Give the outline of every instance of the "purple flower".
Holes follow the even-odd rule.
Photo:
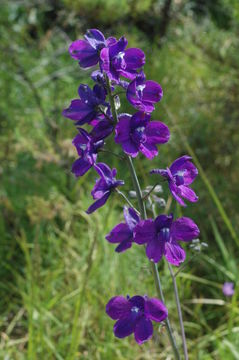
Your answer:
[[[233,296],[235,290],[234,289],[234,284],[231,282],[225,282],[223,285],[223,286],[222,290],[224,295],[229,297]]]
[[[96,200],[88,209],[86,212],[89,214],[93,213],[96,210],[104,205],[108,199],[111,193],[115,188],[119,186],[124,185],[124,181],[120,180],[116,180],[115,176],[116,176],[117,172],[115,168],[111,170],[106,164],[102,163],[98,163],[94,165],[95,170],[97,171],[100,176],[101,177],[97,180],[95,185],[91,193],[94,200]]]
[[[104,142],[103,140],[95,141],[95,139],[88,134],[85,130],[80,128],[79,131],[80,133],[73,139],[73,143],[75,146],[77,150],[79,157],[73,164],[72,167],[72,171],[75,175],[77,177],[82,176],[95,164],[97,157],[97,153],[99,149],[103,146]]]
[[[133,48],[125,49],[128,43],[125,37],[121,37],[118,41],[112,42],[109,46],[102,49],[100,55],[101,60],[100,65],[102,70],[106,73],[109,78],[117,83],[118,83],[121,75],[127,78],[132,79],[137,75],[137,70],[143,66],[145,62],[145,56],[142,50],[137,48]]]
[[[158,154],[157,146],[155,145],[165,143],[169,140],[170,134],[168,127],[160,121],[150,121],[150,115],[146,114],[142,112],[136,112],[132,117],[128,114],[123,114],[119,117],[119,121],[116,127],[116,131],[115,142],[121,144],[124,152],[133,157],[137,156],[139,152],[143,153],[147,158],[151,159]]]
[[[125,223],[121,223],[115,226],[111,231],[106,237],[107,240],[111,243],[119,243],[115,250],[117,252],[122,252],[128,249],[132,246],[133,238],[133,231],[135,227],[139,222],[140,218],[136,212],[133,208],[130,208],[124,207],[124,213]]]
[[[82,68],[86,68],[91,67],[95,65],[99,62],[100,57],[99,57],[101,49],[106,46],[106,41],[103,34],[99,30],[93,29],[89,29],[84,36],[85,40],[77,40],[72,43],[69,48],[70,55],[75,59],[79,61],[79,63]]]
[[[170,216],[162,215],[158,216],[155,220],[150,219],[142,221],[136,226],[134,232],[135,232],[134,241],[139,244],[146,244],[146,254],[148,258],[156,263],[160,261],[163,255],[166,257],[167,261],[174,265],[178,266],[182,262],[184,261],[186,256],[185,252],[178,242],[181,241],[187,242],[199,236],[199,230],[197,226],[190,218],[184,217],[179,218],[174,222],[172,213]]]
[[[193,181],[198,174],[198,171],[194,164],[190,161],[191,157],[186,155],[179,158],[172,163],[170,167],[165,170],[163,169],[154,169],[149,173],[153,174],[154,173],[159,174],[167,179],[169,184],[169,188],[173,196],[178,203],[183,206],[186,206],[182,198],[182,197],[186,199],[191,202],[195,202],[198,200],[198,196],[195,193],[189,186]]]
[[[108,103],[105,103],[106,93],[103,87],[97,84],[94,87],[92,91],[88,85],[80,84],[78,91],[80,99],[76,99],[72,100],[71,104],[68,109],[64,109],[62,115],[66,117],[76,121],[76,125],[82,125],[86,123],[90,123],[93,119],[102,119],[103,117],[102,113],[99,110],[99,105],[108,106]]]
[[[152,337],[153,333],[153,328],[152,321],[158,322],[162,322],[168,315],[168,311],[165,305],[161,301],[156,298],[149,298],[146,296],[141,296],[137,295],[130,298],[128,297],[126,298],[122,296],[116,296],[111,299],[106,306],[106,312],[113,320],[117,320],[114,326],[114,333],[116,337],[120,338],[124,338],[134,333],[135,338],[136,342],[140,345],[148,340]]]
[[[163,93],[161,86],[157,82],[150,80],[145,80],[145,76],[142,71],[129,85],[127,89],[126,95],[129,102],[138,110],[143,111],[147,113],[151,113],[155,109],[154,104],[158,102],[162,99]]]

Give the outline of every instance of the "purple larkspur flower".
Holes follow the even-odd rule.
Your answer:
[[[124,213],[125,223],[121,223],[115,226],[111,231],[106,237],[107,240],[111,243],[119,243],[115,250],[117,252],[122,252],[130,248],[131,248],[133,240],[133,233],[135,226],[139,223],[140,219],[140,218],[136,211],[132,208],[130,208],[124,207]]]
[[[95,163],[97,159],[97,154],[99,149],[103,146],[104,142],[104,141],[100,139],[100,140],[96,141],[88,132],[83,129],[79,128],[79,134],[73,139],[73,143],[77,150],[79,157],[73,164],[72,167],[72,171],[75,175],[76,177],[83,176]]]
[[[234,284],[231,282],[225,282],[223,285],[222,290],[224,295],[229,297],[233,296],[234,292],[235,292],[234,288]]]
[[[106,93],[104,88],[96,83],[92,91],[88,85],[81,84],[78,89],[78,93],[81,99],[75,99],[71,101],[71,105],[68,108],[64,109],[62,115],[72,120],[74,120],[76,125],[82,125],[86,123],[90,123],[93,119],[101,119],[105,116],[98,110],[100,105],[108,107],[109,104],[105,101],[106,97]]]
[[[197,238],[200,233],[198,227],[190,218],[184,217],[179,218],[173,222],[173,214],[169,215],[160,215],[154,220],[150,219],[142,221],[135,227],[135,232],[134,241],[139,244],[146,244],[146,254],[149,259],[156,263],[160,261],[164,254],[167,260],[167,261],[174,265],[178,266],[179,264],[185,260],[186,255],[184,249],[180,246],[178,242],[181,241],[187,242]]]
[[[163,93],[161,86],[157,82],[150,80],[146,80],[143,72],[136,76],[134,80],[128,85],[126,95],[129,102],[138,110],[143,111],[147,113],[151,113],[155,109],[154,104],[158,102],[162,99]]]
[[[143,153],[147,158],[151,159],[158,154],[157,144],[161,144],[165,143],[169,140],[170,134],[168,127],[163,123],[159,121],[150,121],[150,115],[142,112],[136,112],[132,117],[128,114],[121,114],[119,117],[119,122],[117,123],[115,131],[116,131],[115,142],[121,144],[124,152],[133,157],[137,156],[139,152]]]
[[[198,174],[198,171],[196,167],[191,161],[191,157],[186,155],[177,159],[173,162],[169,168],[165,169],[154,169],[149,173],[154,174],[159,174],[167,179],[169,184],[169,188],[173,196],[178,203],[183,206],[187,206],[183,200],[182,197],[191,202],[195,202],[198,200],[198,196],[195,193],[189,186],[195,179]]]
[[[99,62],[100,58],[100,53],[101,49],[108,45],[103,34],[99,30],[95,29],[89,29],[84,36],[85,40],[77,40],[72,43],[69,48],[69,52],[72,57],[73,58],[79,61],[80,66],[83,68],[87,68],[91,67],[95,65]]]
[[[106,305],[106,312],[113,320],[117,320],[114,326],[114,335],[119,338],[124,338],[134,333],[135,339],[138,344],[141,344],[147,341],[152,337],[153,333],[153,328],[152,321],[161,322],[166,319],[168,315],[168,311],[165,305],[161,301],[156,298],[149,298],[146,296],[141,296],[137,295],[130,298],[129,297],[117,296],[113,297]]]
[[[101,60],[100,65],[101,69],[106,73],[109,78],[117,83],[118,83],[121,75],[129,79],[133,79],[137,74],[137,70],[143,66],[145,62],[145,56],[142,50],[138,48],[133,48],[125,49],[128,43],[125,37],[121,37],[118,41],[112,42],[109,46],[102,49],[100,55]]]
[[[115,188],[119,186],[124,185],[124,181],[122,180],[116,180],[115,175],[116,177],[117,171],[114,167],[112,170],[106,164],[102,163],[98,163],[94,165],[95,169],[100,176],[100,177],[96,182],[94,187],[91,193],[94,200],[96,200],[88,209],[86,212],[89,214],[93,213],[96,210],[104,205],[108,199],[110,195]]]

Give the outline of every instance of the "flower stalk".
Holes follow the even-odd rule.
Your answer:
[[[170,138],[170,132],[168,127],[164,122],[151,120],[151,114],[155,108],[155,104],[162,100],[163,92],[161,85],[152,80],[147,80],[143,70],[145,62],[145,56],[143,50],[136,48],[127,48],[128,40],[123,36],[118,40],[113,37],[106,38],[98,29],[91,29],[86,32],[83,40],[76,40],[70,46],[69,50],[71,57],[78,61],[82,68],[89,68],[99,63],[99,68],[90,75],[95,84],[92,90],[88,85],[81,84],[78,89],[78,98],[71,101],[71,105],[62,112],[64,116],[75,122],[78,133],[73,142],[78,154],[78,159],[72,164],[72,172],[79,178],[92,169],[97,172],[99,176],[91,193],[94,201],[87,210],[86,214],[91,214],[106,204],[112,193],[117,192],[125,201],[128,206],[124,206],[124,221],[116,225],[105,237],[109,243],[118,244],[114,251],[121,253],[137,245],[144,245],[146,255],[149,259],[158,298],[150,298],[146,295],[127,296],[117,295],[110,299],[106,306],[106,312],[115,322],[113,331],[116,337],[123,338],[133,334],[137,343],[142,344],[153,336],[153,321],[158,323],[165,321],[168,335],[176,360],[180,360],[180,353],[174,338],[168,315],[168,310],[164,303],[164,296],[158,270],[158,263],[164,256],[169,264],[169,270],[172,277],[175,296],[180,323],[185,360],[188,360],[187,348],[181,309],[176,282],[176,278],[170,264],[178,266],[186,260],[186,253],[180,242],[188,242],[197,238],[200,232],[193,220],[187,217],[174,218],[173,214],[167,215],[167,208],[164,214],[156,215],[155,210],[155,205],[160,199],[155,196],[150,196],[157,184],[144,196],[136,172],[132,159],[141,154],[151,160],[158,155],[158,146],[167,143]],[[150,174],[157,174],[164,178],[174,199],[182,206],[186,206],[184,199],[191,202],[195,202],[199,199],[191,186],[198,173],[197,169],[189,156],[185,155],[175,160],[167,169],[153,169]],[[112,169],[105,163],[97,161],[99,153],[106,153],[105,140],[115,131],[114,142],[122,147],[124,157],[110,151],[114,155],[127,162],[138,204],[138,211],[132,204],[125,194],[117,188],[124,185],[124,181],[117,178],[117,169]],[[127,101],[138,111],[131,115],[124,113],[116,114],[120,106],[120,99],[115,97],[123,91],[114,92],[117,85],[124,89]],[[153,218],[148,218],[145,205],[147,200],[152,206]],[[82,127],[86,124],[92,128],[90,132]],[[127,79],[122,81],[121,76]]]

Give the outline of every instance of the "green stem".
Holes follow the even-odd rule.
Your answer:
[[[179,319],[181,331],[183,347],[185,360],[188,360],[188,356],[186,340],[184,328],[182,313],[181,308],[179,296],[176,281],[176,279],[171,266],[169,262],[168,265],[169,269],[173,282],[173,284],[175,297],[177,308]]]

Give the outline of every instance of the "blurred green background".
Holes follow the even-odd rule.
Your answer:
[[[201,228],[201,240],[209,244],[207,249],[196,253],[187,245],[187,257],[193,259],[177,278],[184,316],[190,359],[239,359],[238,257],[239,253],[239,165],[239,0],[60,0],[44,1],[30,0],[2,1],[0,15],[0,158],[0,246],[0,324],[1,330],[0,359],[9,360],[88,359],[92,360],[133,359],[173,359],[164,327],[156,327],[153,340],[139,347],[132,337],[122,340],[114,338],[112,331],[113,321],[105,315],[104,308],[109,298],[117,294],[145,294],[156,296],[147,260],[141,247],[134,247],[124,254],[117,255],[104,237],[121,218],[123,202],[115,194],[107,205],[91,216],[84,214],[91,201],[90,192],[96,176],[93,171],[77,181],[70,172],[71,164],[77,156],[71,143],[76,131],[72,122],[62,117],[61,112],[77,94],[79,83],[92,83],[89,77],[91,71],[83,71],[69,55],[67,49],[72,40],[81,38],[87,28],[98,28],[107,36],[126,36],[130,47],[140,47],[145,51],[147,62],[145,68],[147,78],[157,80],[163,87],[164,97],[153,114],[153,119],[163,120],[171,129],[170,144],[160,147],[159,155],[152,163],[141,156],[135,164],[143,187],[156,181],[147,175],[150,168],[166,166],[183,153],[192,155],[201,173],[193,186],[200,197],[199,202],[184,209],[171,207],[178,214],[191,216]],[[168,308],[176,339],[180,344],[180,332],[168,269],[162,261],[159,267]],[[132,184],[124,164],[104,154],[99,159],[117,167],[120,179],[126,179],[125,192],[131,190]],[[221,288],[224,281],[233,281],[236,287],[235,295],[230,300],[224,297]],[[122,98],[121,111],[132,110]],[[163,195],[167,201],[169,193],[165,185]]]

